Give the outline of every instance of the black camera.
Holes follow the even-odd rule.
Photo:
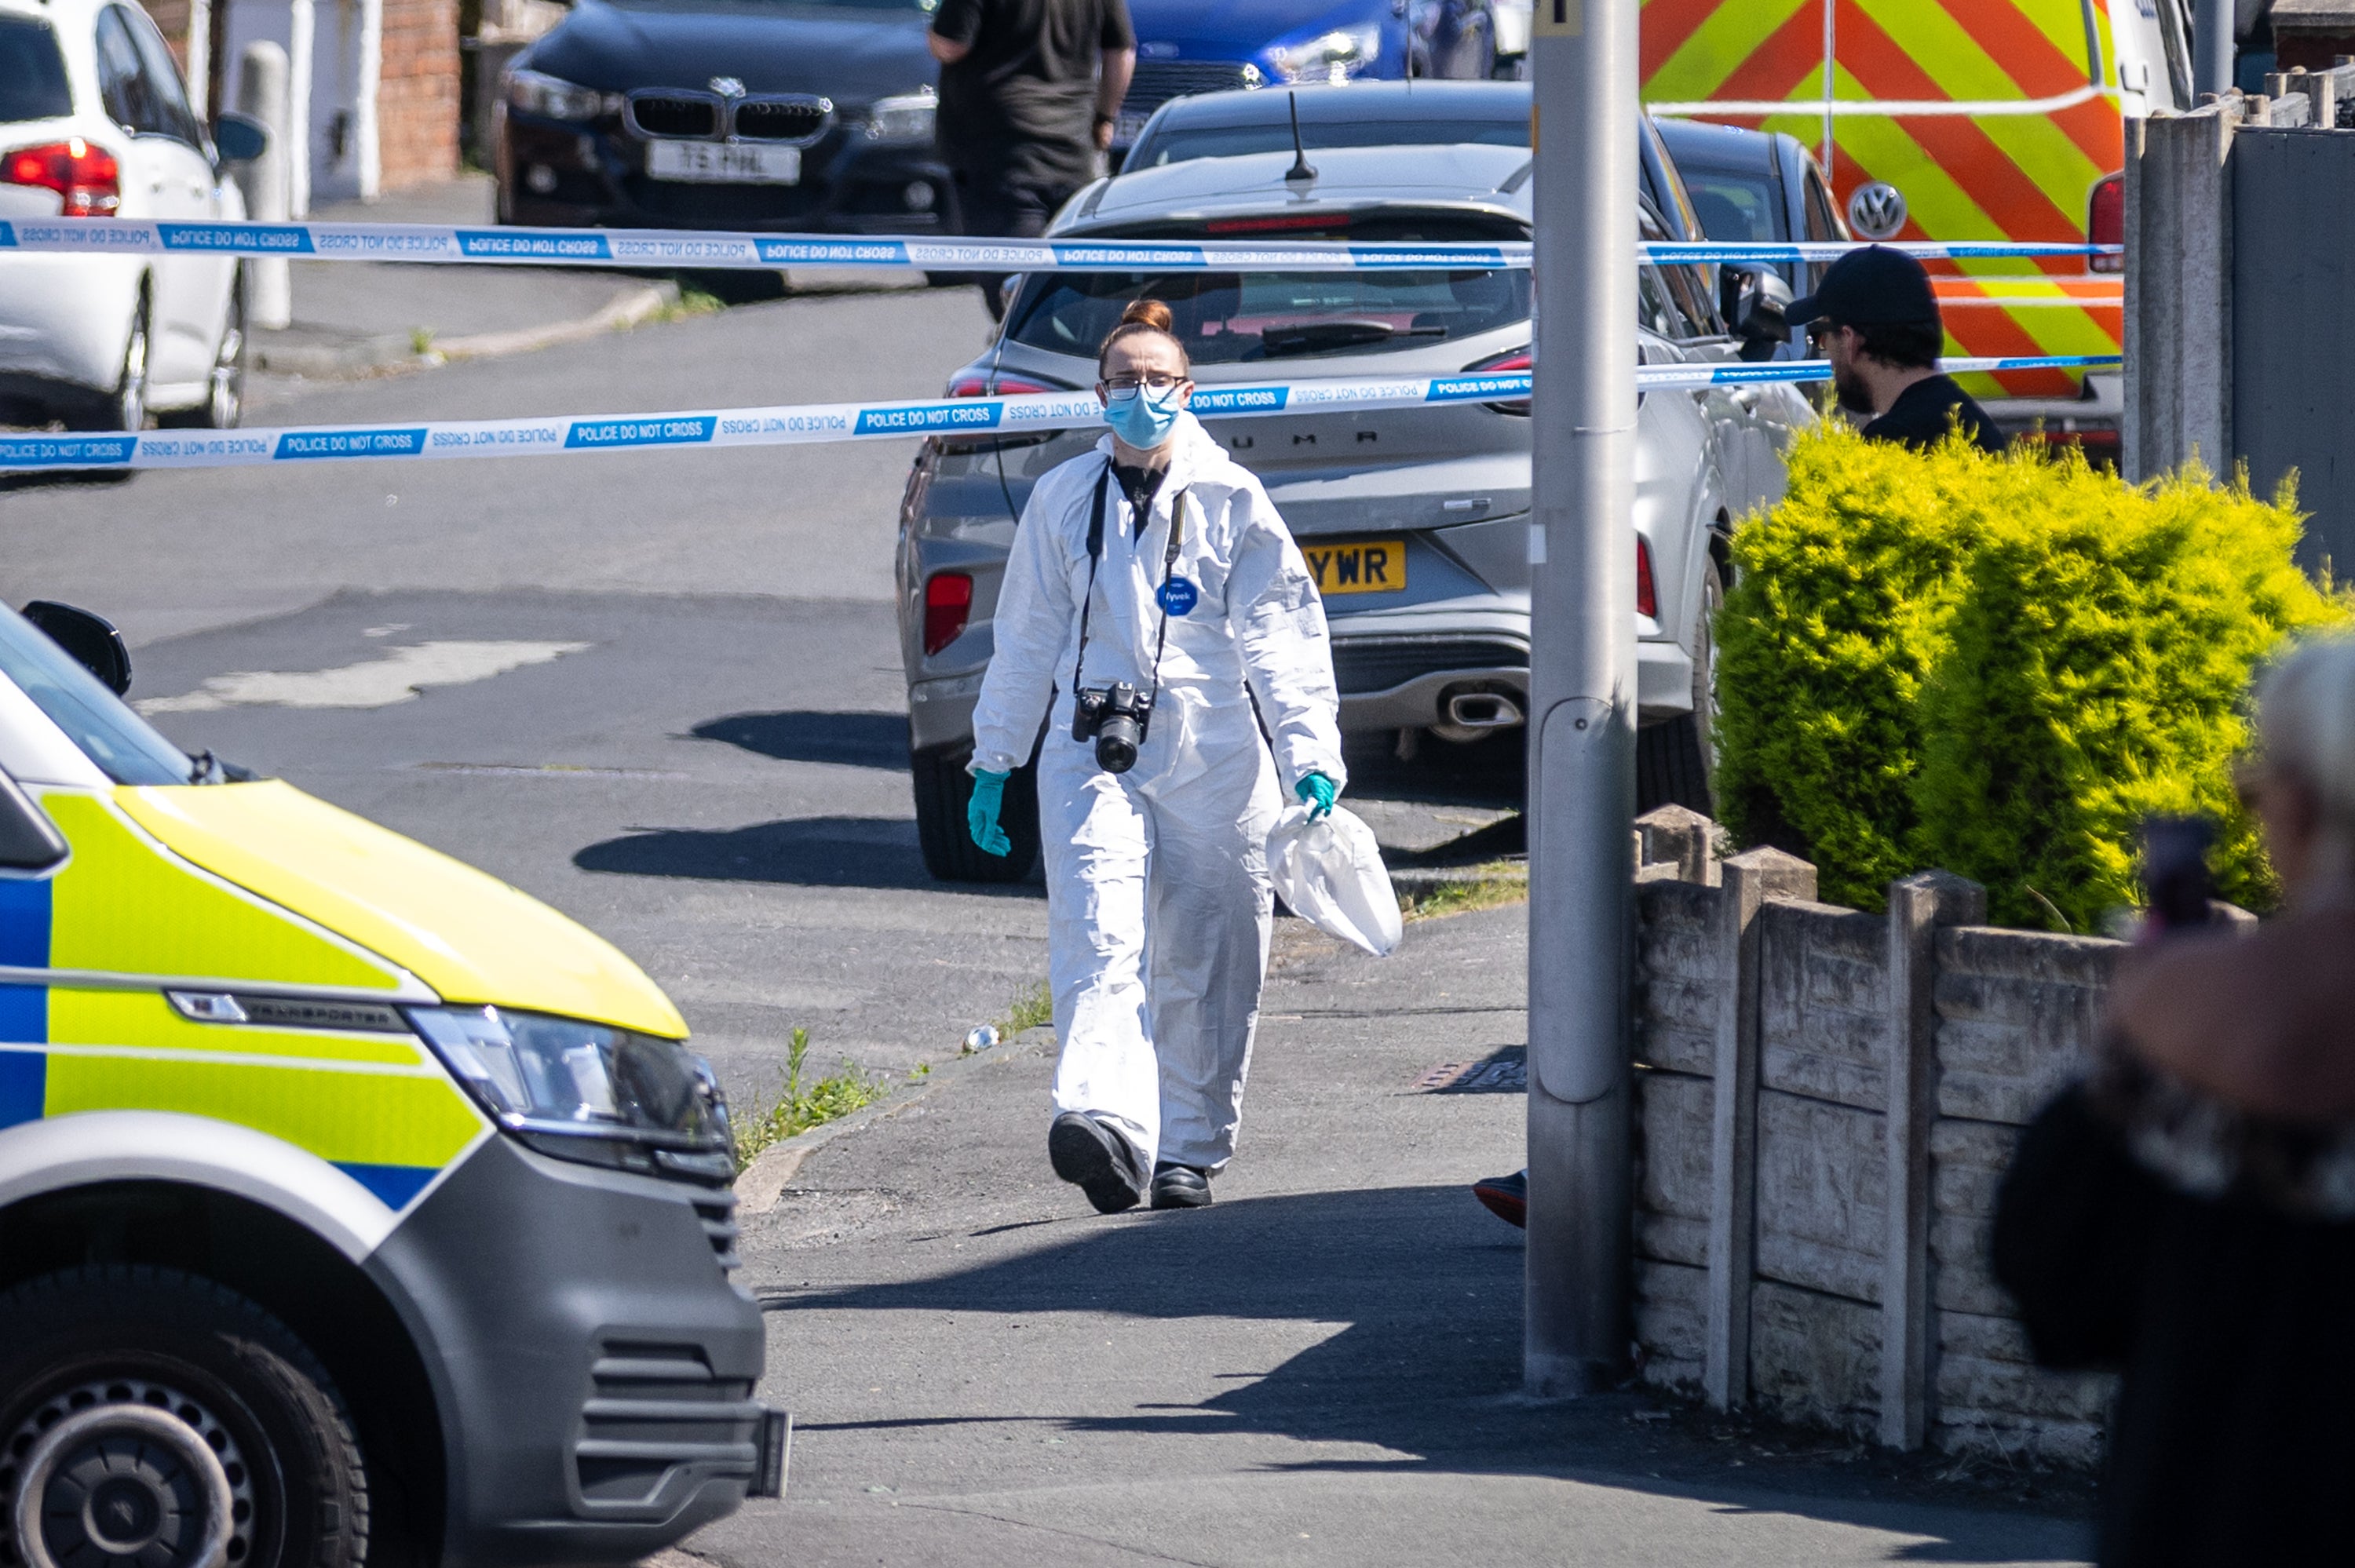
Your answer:
[[[1122,774],[1133,768],[1147,731],[1155,700],[1152,693],[1141,692],[1123,682],[1104,687],[1081,688],[1076,693],[1071,738],[1080,742],[1094,739],[1097,765],[1108,773]]]

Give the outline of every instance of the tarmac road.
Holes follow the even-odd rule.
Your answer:
[[[1471,1205],[1464,1183],[1518,1160],[1519,1098],[1412,1093],[1419,1071],[1519,1042],[1520,912],[1508,909],[1418,926],[1401,958],[1378,967],[1290,933],[1263,1042],[1245,1150],[1209,1213],[1097,1220],[1042,1168],[1044,1060],[1014,1049],[816,1152],[747,1231],[744,1280],[773,1311],[771,1396],[801,1416],[793,1495],[701,1533],[687,1549],[732,1568],[830,1563],[1326,1563],[2053,1562],[2074,1560],[2082,1529],[2030,1501],[1888,1479],[1841,1448],[1779,1457],[1618,1396],[1566,1412],[1518,1406],[1518,1238]],[[959,1038],[1045,974],[1040,889],[949,890],[927,882],[916,854],[890,598],[890,537],[909,448],[875,443],[783,450],[143,474],[128,484],[40,483],[0,490],[0,595],[78,602],[115,618],[134,645],[134,697],[176,740],[287,779],[503,875],[613,938],[675,996],[736,1096],[773,1091],[786,1034],[809,1027],[815,1058],[895,1073],[953,1055]],[[268,418],[317,422],[643,410],[934,393],[985,332],[979,302],[968,290],[783,301],[505,359],[340,386],[272,387]],[[1372,757],[1355,798],[1392,844],[1424,844],[1493,818],[1497,782],[1382,767]]]
[[[640,959],[679,1002],[735,1094],[773,1093],[781,1039],[807,1026],[816,1065],[847,1055],[893,1073],[943,1054],[1043,974],[1043,898],[1036,886],[996,893],[937,890],[919,864],[904,758],[904,702],[891,609],[891,539],[911,442],[749,451],[139,474],[129,484],[63,483],[0,490],[0,594],[84,604],[117,620],[134,647],[134,699],[178,742],[277,775],[492,871],[589,923]],[[987,325],[974,291],[787,301],[655,325],[533,355],[380,379],[268,387],[272,422],[642,410],[935,393]],[[297,706],[208,694],[207,680],[249,673],[314,677]],[[403,697],[409,677],[444,682],[382,706],[337,705]]]

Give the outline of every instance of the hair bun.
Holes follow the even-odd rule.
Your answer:
[[[1141,324],[1164,333],[1169,333],[1174,325],[1174,314],[1167,304],[1157,299],[1145,298],[1135,301],[1125,307],[1120,319],[1121,325]]]

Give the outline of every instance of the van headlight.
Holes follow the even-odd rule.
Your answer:
[[[864,129],[867,139],[890,144],[929,143],[934,140],[937,102],[934,93],[929,89],[916,93],[885,98],[875,101],[869,109]]]
[[[502,1128],[545,1154],[646,1173],[714,1181],[732,1181],[735,1170],[732,1137],[725,1100],[710,1068],[677,1042],[570,1018],[485,1006],[409,1008],[410,1022]]]
[[[518,68],[510,70],[505,88],[509,108],[527,114],[569,122],[586,122],[619,109],[619,94],[610,94],[538,71]]]
[[[1381,40],[1380,26],[1337,28],[1305,40],[1274,46],[1266,54],[1278,77],[1284,81],[1302,84],[1346,81],[1374,63],[1380,56]]]

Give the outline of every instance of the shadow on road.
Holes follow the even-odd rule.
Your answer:
[[[786,711],[730,715],[697,725],[690,733],[696,737],[723,742],[758,755],[780,760],[845,765],[905,773],[908,769],[909,727],[904,715],[880,713]]]
[[[1457,1188],[1414,1187],[1236,1200],[1204,1210],[1072,1224],[1073,1239],[975,1268],[920,1280],[826,1290],[762,1292],[766,1309],[1024,1314],[1091,1309],[1157,1319],[1231,1318],[1339,1322],[1347,1326],[1268,1372],[1201,1402],[1121,1418],[1071,1417],[1060,1424],[1075,1430],[1195,1436],[1208,1429],[1275,1434],[1304,1441],[1379,1446],[1412,1458],[1316,1461],[1285,1468],[1349,1471],[1368,1468],[1550,1476],[1712,1499],[1729,1510],[1765,1509],[1938,1537],[1900,1552],[1897,1560],[1955,1563],[2077,1560],[2076,1551],[2053,1551],[2054,1522],[1986,1510],[1987,1499],[1929,1491],[1862,1463],[1847,1472],[1807,1458],[1748,1457],[1740,1485],[1726,1484],[1731,1438],[1689,1420],[1678,1425],[1633,1419],[1657,1402],[1636,1392],[1545,1406],[1520,1399],[1522,1252],[1518,1236],[1478,1212]]]
[[[847,888],[912,889],[1027,897],[1043,897],[1043,888],[1032,883],[1007,885],[944,885],[932,878],[922,863],[913,821],[844,816],[782,820],[731,829],[645,828],[587,846],[573,855],[573,864],[585,871],[634,875]]]
[[[587,846],[573,856],[574,863],[583,870],[639,875],[848,887],[913,888],[932,885],[918,851],[915,824],[911,821],[830,816],[773,821],[732,829],[644,829]]]

